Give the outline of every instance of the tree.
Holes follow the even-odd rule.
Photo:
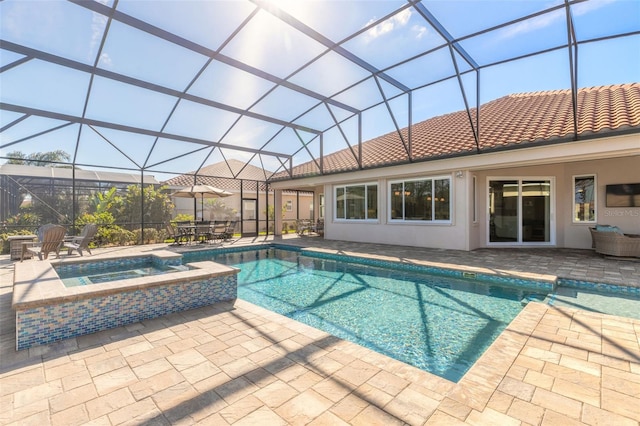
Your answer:
[[[6,154],[6,156],[10,158],[7,162],[7,164],[12,164],[36,166],[47,166],[56,163],[68,162],[71,158],[70,154],[62,150],[54,150],[56,151],[42,152],[37,152],[26,155],[20,151],[14,151]],[[60,165],[57,167],[69,167],[71,166]]]
[[[97,192],[93,193],[89,199],[89,204],[91,212],[99,213],[108,212],[112,211],[114,207],[119,203],[119,197],[117,194],[117,187],[113,187],[108,190],[104,192]]]
[[[160,225],[169,222],[174,206],[168,195],[166,185],[156,190],[151,184],[144,189],[144,220],[145,224],[153,224]],[[122,203],[114,215],[119,221],[129,224],[140,224],[141,200],[141,188],[137,185],[128,185],[126,193],[122,197]]]
[[[237,210],[233,209],[232,207],[226,206],[224,202],[219,198],[212,198],[214,199],[209,199],[204,202],[205,207],[210,213],[215,220],[228,220],[235,219],[237,215]]]
[[[275,229],[275,205],[269,205],[267,210],[263,211],[267,216],[269,224],[270,229]],[[285,221],[286,211],[286,207],[284,204],[281,209],[282,227],[283,233],[287,233],[288,229],[287,223]]]
[[[31,204],[25,208],[21,208],[21,213],[29,213],[35,215],[41,223],[64,223],[68,221],[71,216],[73,203],[71,194],[65,189],[57,189],[55,196],[51,191],[43,192],[36,192],[28,191],[32,198]],[[20,151],[15,151],[7,153],[6,157],[10,159],[6,163],[11,164],[45,167],[43,166],[66,167],[71,167],[70,165],[60,164],[68,161],[72,158],[68,153],[62,150],[57,150],[46,152],[37,152],[27,155]],[[27,191],[23,188],[20,196],[24,196]]]

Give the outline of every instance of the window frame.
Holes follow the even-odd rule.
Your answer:
[[[388,181],[387,188],[388,192],[387,201],[388,210],[387,219],[388,223],[393,224],[403,223],[420,224],[453,224],[453,180],[451,175],[438,175],[436,176],[427,176],[392,180]],[[432,194],[435,192],[437,181],[447,181],[449,186],[448,191],[448,219],[436,219],[437,209],[437,202],[431,203],[431,219],[406,219],[405,186],[406,183],[424,182],[430,181]],[[393,218],[393,200],[394,192],[392,187],[398,184],[402,184],[402,218]]]
[[[598,217],[597,177],[596,173],[587,173],[581,174],[573,175],[571,180],[572,188],[572,206],[571,210],[572,218],[572,223],[577,224],[596,224]],[[579,220],[576,214],[578,205],[581,204],[576,202],[576,193],[577,195],[576,181],[579,179],[585,179],[588,178],[593,178],[593,220]]]
[[[343,221],[346,222],[379,222],[379,217],[380,207],[379,182],[370,182],[352,183],[333,186],[333,220],[339,222]],[[346,199],[344,206],[344,217],[338,217],[338,190],[342,189],[344,195],[347,193],[347,188],[354,188],[357,187],[364,187],[364,193],[363,206],[364,218],[348,218],[346,208],[347,208]],[[376,200],[375,204],[376,214],[376,218],[369,218],[368,206],[369,204],[369,192],[370,188],[376,186]]]

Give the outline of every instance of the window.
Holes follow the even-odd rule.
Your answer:
[[[433,178],[410,180],[390,183],[390,219],[401,221],[450,221],[451,217],[451,202],[450,186],[451,179],[448,177],[444,178]]]
[[[574,199],[573,208],[573,222],[596,223],[596,179],[595,175],[589,175],[587,176],[573,176],[573,183]]]
[[[335,187],[335,209],[336,219],[363,220],[378,219],[377,195],[378,191],[377,184],[362,184],[360,185],[355,185]]]

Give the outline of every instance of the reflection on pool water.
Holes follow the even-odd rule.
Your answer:
[[[56,270],[59,276],[66,287],[70,287],[88,285],[129,279],[147,276],[158,275],[187,270],[190,269],[186,266],[182,265],[157,265],[150,261],[136,265],[110,265],[108,270],[97,267],[93,269],[89,267],[82,270]]]
[[[487,284],[473,280],[465,280],[306,256],[296,251],[269,249],[213,255],[209,253],[207,259],[241,268],[238,278],[238,297],[242,299],[284,315],[453,381],[458,381],[523,308],[523,301],[544,299],[544,295],[536,295],[536,290]]]

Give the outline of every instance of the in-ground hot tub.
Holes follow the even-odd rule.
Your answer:
[[[151,263],[159,267],[182,265],[182,255],[163,250],[123,257],[113,256],[100,258],[64,259],[60,261],[29,261],[15,264],[12,306],[16,313],[16,346],[19,350],[108,329],[177,312],[209,305],[218,302],[235,300],[237,296],[237,277],[238,269],[208,261],[195,262],[185,265],[188,269],[161,275],[152,275],[95,284],[66,287],[55,268],[88,269],[126,264]]]

